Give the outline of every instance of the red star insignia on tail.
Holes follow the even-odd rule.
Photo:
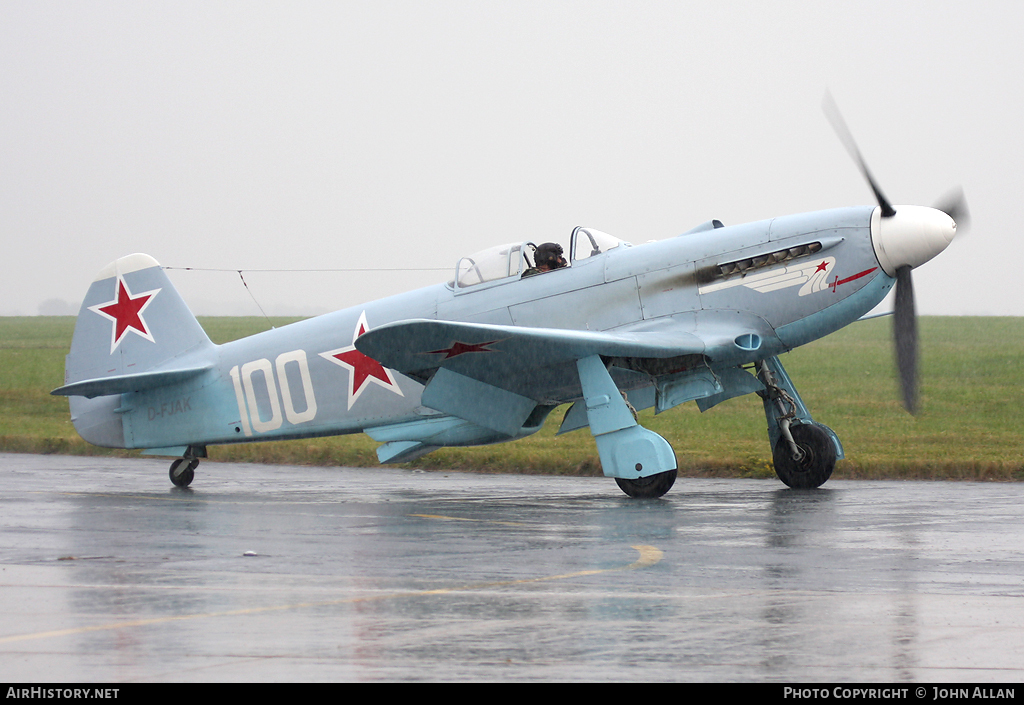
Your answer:
[[[365,311],[361,313],[353,337],[353,344],[347,347],[320,353],[323,358],[349,369],[348,406],[350,410],[355,402],[371,382],[400,396],[404,396],[396,381],[392,372],[377,361],[356,349],[354,344],[357,338],[368,330]]]
[[[111,340],[111,355],[127,334],[130,331],[151,342],[155,342],[154,338],[145,321],[143,313],[161,289],[157,289],[133,295],[126,282],[119,276],[116,281],[116,290],[114,300],[89,307],[90,310],[113,321]]]

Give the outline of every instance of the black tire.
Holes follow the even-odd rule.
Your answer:
[[[773,451],[774,468],[779,479],[789,487],[800,489],[818,488],[830,478],[836,463],[836,449],[831,437],[820,427],[814,424],[794,424],[790,428],[793,439],[803,452],[801,460],[794,460],[790,446],[784,438],[780,438]]]
[[[169,478],[174,485],[180,487],[188,487],[194,478],[194,472],[200,461],[194,458],[182,458],[173,461],[169,469]]]
[[[619,488],[629,496],[635,498],[657,498],[663,496],[673,485],[677,476],[677,469],[633,480],[621,478],[614,478]]]

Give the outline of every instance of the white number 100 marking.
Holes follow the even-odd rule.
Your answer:
[[[281,400],[283,401],[284,415],[292,425],[309,422],[316,416],[317,408],[305,350],[296,350],[284,353],[277,357],[274,365],[266,358],[246,363],[239,368],[236,364],[229,372],[233,382],[244,434],[250,437],[254,431],[264,433],[278,429],[283,423]],[[290,363],[298,364],[306,405],[306,409],[300,412],[295,409],[285,367]],[[270,419],[264,420],[260,416],[256,391],[253,382],[253,375],[258,372],[262,374],[266,386],[270,410]],[[279,402],[278,384],[275,380],[275,366],[277,379],[280,384],[280,398]]]

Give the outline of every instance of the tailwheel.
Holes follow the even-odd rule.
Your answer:
[[[657,498],[663,496],[673,485],[677,476],[677,468],[673,470],[635,479],[628,479],[616,477],[615,480],[620,489],[629,496],[635,498]]]
[[[169,469],[169,478],[174,485],[180,487],[186,487],[194,480],[194,472],[199,463],[199,458],[180,458],[172,462]]]
[[[825,483],[831,476],[837,459],[836,448],[830,436],[816,424],[792,424],[789,429],[795,443],[799,449],[799,454],[795,454],[792,447],[785,437],[781,437],[776,444],[773,453],[774,468],[779,479],[791,488],[816,488]]]

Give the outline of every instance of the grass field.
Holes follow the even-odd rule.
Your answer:
[[[1024,318],[966,317],[927,317],[920,319],[921,359],[921,405],[916,418],[902,410],[893,368],[889,318],[858,323],[781,358],[816,420],[833,427],[844,443],[847,459],[839,463],[834,477],[1024,480],[1021,432],[1024,421]],[[62,383],[64,357],[68,350],[75,320],[70,317],[0,317],[0,450],[17,452],[136,455],[138,451],[113,451],[92,447],[80,439],[69,421],[67,400],[48,393]],[[702,415],[692,402],[657,416],[642,411],[641,423],[667,438],[676,450],[682,475],[773,477],[764,416],[758,397],[750,395],[723,403]],[[563,411],[556,410],[541,433],[512,443],[468,449],[443,449],[416,461],[418,467],[525,473],[600,474],[595,444],[586,429],[554,438]],[[210,447],[211,459],[298,464],[376,466],[375,443],[363,434],[323,439]],[[266,318],[205,318],[200,321],[214,342],[220,343],[269,328]],[[273,319],[273,325],[284,326],[288,319]]]

